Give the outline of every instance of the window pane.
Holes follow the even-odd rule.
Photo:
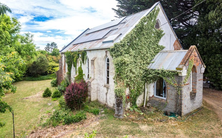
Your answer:
[[[107,58],[107,64],[109,62],[109,58]]]
[[[107,84],[109,84],[109,78],[107,78]]]
[[[164,97],[163,96],[163,79],[159,79],[156,83],[156,96]]]
[[[163,81],[163,97],[166,98],[166,84],[164,80]]]
[[[107,77],[109,77],[109,71],[107,71]]]
[[[109,62],[107,65],[107,70],[109,70]]]

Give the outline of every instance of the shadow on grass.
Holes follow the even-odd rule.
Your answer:
[[[47,75],[35,77],[24,77],[23,80],[26,81],[33,81],[46,80],[52,79],[56,78],[56,74],[49,74]]]

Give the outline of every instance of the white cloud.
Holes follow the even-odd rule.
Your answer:
[[[34,36],[34,42],[38,48],[39,47],[41,48],[39,49],[44,49],[44,47],[45,47],[47,43],[56,42],[58,46],[59,50],[60,49],[65,45],[72,41],[73,38],[71,37],[53,36],[54,37],[49,36],[45,36],[45,34],[41,33],[32,33]]]
[[[115,8],[117,4],[116,0],[83,0],[79,1],[69,0],[40,0],[36,1],[32,0],[2,0],[0,1],[10,7],[14,15],[19,14],[18,20],[19,20],[22,26],[22,32],[31,32],[34,36],[34,41],[38,47],[39,45],[43,49],[47,43],[54,42],[58,44],[60,49],[65,45],[66,45],[70,42],[84,30],[90,28],[97,26],[110,21],[114,19],[115,13],[111,8]],[[47,21],[32,21],[37,16],[54,17]],[[57,30],[59,31],[58,35],[57,33],[52,35],[53,30]],[[35,23],[35,25],[30,25],[30,23]],[[64,35],[61,34],[63,31]]]

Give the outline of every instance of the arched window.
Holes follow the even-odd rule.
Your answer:
[[[166,89],[166,85],[165,81],[161,78],[157,80],[155,84],[155,96],[158,97],[166,99],[166,94],[167,96]]]
[[[192,84],[191,82],[192,86],[192,92],[196,93],[196,89],[197,77],[197,73],[196,68],[194,65],[192,69],[192,74],[191,78],[193,78],[191,80]]]
[[[160,20],[158,18],[156,21],[155,28],[158,29],[159,29],[161,24],[160,25]]]
[[[110,58],[106,57],[106,84],[109,84],[109,59]]]
[[[193,100],[195,99],[197,90],[196,91],[197,87],[196,89],[197,85],[197,71],[195,66],[193,66],[192,71],[190,78],[191,78],[190,84],[191,90],[190,95],[190,99]]]
[[[87,79],[89,79],[89,58],[87,56],[87,64],[86,62],[87,66]]]

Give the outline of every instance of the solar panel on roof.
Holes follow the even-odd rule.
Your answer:
[[[93,28],[88,31],[87,34],[88,34],[101,30],[111,27],[118,25],[121,21],[122,21],[127,17],[122,17],[124,18],[120,18],[113,21],[107,23]]]
[[[107,35],[110,31],[113,31],[109,29],[106,30],[104,30],[97,32],[89,34],[86,34],[81,37],[74,42],[74,44],[77,44],[85,42],[93,41],[101,39]]]
[[[117,34],[109,36],[104,40],[103,39],[103,43],[105,43],[114,42],[121,34],[122,33],[118,34]]]

